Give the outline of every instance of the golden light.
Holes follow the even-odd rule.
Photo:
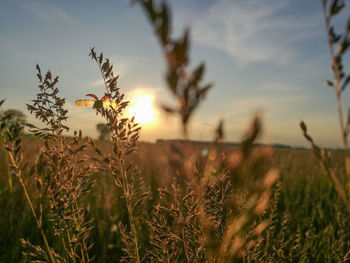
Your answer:
[[[129,112],[128,110],[129,114],[130,117],[135,116],[135,122],[136,122],[142,125],[149,125],[155,123],[156,119],[156,110],[154,109],[153,100],[153,95],[148,93],[142,92],[137,92],[130,101]]]

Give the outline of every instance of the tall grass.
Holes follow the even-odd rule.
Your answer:
[[[328,80],[324,81],[325,85],[329,86],[334,89],[336,97],[340,131],[341,138],[343,142],[343,148],[346,153],[345,160],[347,180],[345,184],[342,184],[339,180],[339,175],[337,171],[336,166],[332,161],[330,157],[331,153],[325,149],[319,147],[308,133],[306,124],[303,121],[299,124],[302,130],[305,138],[309,141],[314,152],[318,158],[327,176],[331,179],[340,198],[342,199],[348,210],[350,213],[350,158],[348,144],[348,135],[350,131],[350,108],[348,111],[347,117],[344,116],[343,97],[342,99],[343,94],[350,82],[350,73],[346,74],[344,71],[344,67],[343,60],[350,45],[350,16],[349,16],[343,33],[337,33],[335,27],[332,23],[335,17],[341,13],[345,6],[344,1],[332,0],[333,1],[322,0],[322,4],[329,49],[332,69],[334,80],[332,81]]]
[[[189,30],[177,39],[171,36],[171,18],[168,5],[164,2],[141,0],[135,2],[143,8],[158,38],[167,65],[166,82],[177,104],[174,108],[164,105],[164,111],[178,116],[182,129],[183,142],[171,142],[161,145],[138,143],[141,127],[125,114],[129,104],[118,84],[118,78],[109,59],[92,48],[89,55],[97,65],[105,84],[105,96],[118,107],[103,108],[100,100],[94,103],[94,110],[106,120],[111,136],[111,142],[100,142],[83,136],[81,131],[76,131],[71,139],[62,135],[68,128],[65,124],[67,113],[64,99],[59,96],[58,77],[53,77],[49,70],[44,76],[37,65],[39,91],[32,103],[27,105],[29,111],[44,124],[42,128],[20,121],[14,122],[0,112],[1,137],[3,145],[1,163],[9,163],[1,169],[0,209],[8,213],[0,215],[0,226],[6,226],[0,239],[0,261],[9,262],[120,262],[347,262],[350,257],[349,215],[341,199],[347,204],[347,194],[343,187],[346,177],[339,177],[334,174],[345,174],[345,166],[339,165],[344,157],[344,152],[329,153],[315,145],[309,135],[305,124],[301,124],[305,137],[311,142],[314,151],[335,184],[335,188],[323,177],[312,153],[306,150],[275,150],[267,146],[258,147],[255,143],[261,132],[261,117],[255,116],[243,137],[240,146],[236,148],[225,146],[224,121],[219,121],[212,143],[205,151],[188,141],[188,125],[195,111],[204,100],[211,84],[202,84],[205,68],[203,63],[193,70],[189,69]],[[332,1],[330,8],[333,16],[342,8],[338,1]],[[23,134],[23,124],[33,135],[27,139]],[[341,77],[339,63],[334,66],[335,77]]]

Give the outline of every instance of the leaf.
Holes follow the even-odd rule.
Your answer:
[[[90,55],[92,59],[96,59],[96,52],[94,50],[95,48],[94,47],[90,49],[89,57]]]
[[[219,122],[219,123],[215,131],[215,136],[216,134],[215,138],[216,137],[214,141],[217,142],[221,141],[222,139],[223,141],[224,135],[224,128],[223,130],[224,121],[221,119]]]
[[[37,129],[37,127],[27,122],[25,122],[22,124],[29,128],[36,129]]]
[[[102,51],[99,57],[99,64],[102,64],[103,58],[103,54]]]
[[[208,91],[208,90],[212,88],[212,84],[208,84],[203,88],[202,88],[198,94],[198,98],[203,99],[205,98],[206,94]]]
[[[167,2],[162,2],[162,23],[160,29],[160,36],[164,46],[165,45],[168,43],[169,28],[170,30],[169,19],[169,9],[166,3]]]
[[[171,114],[176,112],[176,110],[175,109],[165,105],[161,105],[161,106],[166,113],[171,113]]]
[[[348,75],[347,75],[346,79],[344,81],[341,86],[341,91],[344,91],[347,85],[349,84],[350,80],[350,74]]]
[[[46,75],[46,79],[47,79],[51,80],[52,76],[50,71],[48,71]]]
[[[342,1],[337,0],[333,0],[331,3],[330,8],[330,16],[333,16],[340,12],[342,8],[346,7],[345,6],[344,2]]]
[[[112,64],[107,70],[105,73],[105,77],[107,78],[110,74],[112,72],[113,66]]]
[[[320,157],[320,150],[318,146],[314,144],[314,142],[312,138],[307,132],[307,127],[305,123],[303,122],[305,121],[301,121],[300,124],[300,126],[303,132],[304,137],[310,142],[315,154],[316,154],[317,157]]]
[[[338,53],[339,55],[343,55],[346,51],[350,45],[350,40],[346,39],[339,45],[338,49]]]
[[[202,63],[194,70],[193,74],[194,76],[192,82],[191,80],[191,85],[197,85],[203,77],[203,76],[205,69],[205,65],[206,64]]]
[[[68,131],[69,129],[70,128],[64,125],[62,125],[62,128]]]
[[[307,127],[305,123],[303,122],[305,121],[301,121],[300,124],[300,126],[303,132],[307,132]]]
[[[36,68],[39,74],[41,74],[41,70],[38,64],[36,64]]]
[[[140,2],[143,4],[145,10],[148,14],[151,21],[155,24],[157,16],[157,14],[154,8],[152,1],[144,1]]]
[[[331,27],[330,29],[330,33],[332,38],[332,42],[334,43],[338,42],[341,38],[341,35],[336,34],[335,29],[334,31],[334,27]]]
[[[325,83],[324,84],[328,86],[334,87],[334,86],[333,82],[332,82],[328,80],[327,80],[323,82]]]

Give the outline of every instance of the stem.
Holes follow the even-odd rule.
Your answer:
[[[172,262],[170,261],[170,257],[168,249],[166,251],[167,259],[167,263],[168,263]],[[349,249],[349,251],[350,251],[350,250]]]
[[[95,60],[97,64],[103,79],[104,83],[107,93],[109,93],[107,80],[106,79],[105,75],[102,73],[104,72],[101,65],[97,59],[98,58],[97,56],[93,59]]]
[[[125,154],[123,151],[121,155],[118,159],[118,164],[120,172],[122,179],[122,189],[124,193],[126,202],[129,223],[133,237],[134,246],[136,257],[136,262],[139,263],[141,262],[139,252],[139,248],[137,236],[137,232],[133,213],[133,209],[129,199],[130,195],[127,173],[124,166],[125,160]],[[111,115],[107,114],[101,114],[106,118],[108,122],[112,124],[111,131],[114,131],[116,136],[115,143],[119,145],[119,146],[123,145],[119,137],[119,129],[116,124],[118,120],[118,112],[111,106]],[[104,71],[96,56],[94,56],[94,60],[96,61],[102,76],[107,93],[114,92],[108,88],[107,78],[105,76]]]
[[[75,257],[75,253],[72,246],[72,241],[70,237],[69,231],[67,229],[67,235],[68,243],[70,250],[70,252],[72,256],[71,257],[74,263],[76,262]]]
[[[136,257],[137,263],[140,263],[140,259],[138,243],[136,227],[135,225],[134,218],[133,214],[132,209],[130,206],[129,202],[127,202],[127,207],[129,215],[129,221],[133,234],[134,238],[133,239],[135,247]]]
[[[333,37],[331,31],[330,21],[330,17],[327,13],[327,5],[326,0],[322,0],[325,23],[327,33],[329,50],[330,51],[330,55],[332,62],[332,69],[334,76],[334,87],[336,95],[338,114],[340,126],[342,141],[343,139],[344,149],[346,153],[346,163],[347,160],[349,152],[346,127],[344,126],[343,110],[341,94],[342,91],[340,87],[340,73],[339,69],[341,64],[340,63],[340,56],[335,56],[333,41]],[[328,174],[332,180],[335,187],[340,197],[344,202],[348,211],[350,212],[350,204],[347,198],[346,192],[345,192],[343,187],[337,178],[334,170],[330,170]],[[345,171],[349,174],[348,167],[346,167],[347,171]]]
[[[187,246],[186,242],[185,241],[185,236],[184,229],[182,226],[182,241],[184,248],[187,261],[188,262],[190,262],[188,249]]]
[[[21,171],[18,171],[17,176],[24,192],[25,196],[26,199],[28,203],[32,213],[36,221],[37,225],[38,228],[42,236],[44,243],[46,249],[49,256],[49,258],[52,263],[56,263],[56,262],[51,252],[51,250],[47,240],[45,234],[39,221],[35,211],[31,200],[27,191],[26,187],[24,183],[21,175]]]
[[[81,259],[81,263],[89,262],[89,258],[88,251],[85,241],[85,238],[82,239],[82,244],[80,246]],[[76,199],[75,202],[75,206],[77,211],[79,222],[82,217],[82,216],[79,211],[79,207]],[[77,223],[77,218],[75,218],[75,223],[77,228],[78,225],[80,229],[80,226],[78,222]],[[80,230],[81,232],[81,229]]]
[[[129,201],[129,188],[127,179],[127,175],[126,171],[122,162],[123,159],[124,161],[124,156],[123,154],[119,160],[119,164],[120,170],[122,177],[123,189],[125,197],[128,214],[129,223],[131,230],[133,234],[133,240],[135,248],[136,258],[137,263],[140,263],[139,247],[138,245],[137,232],[134,220],[133,211],[132,207]]]
[[[71,257],[74,263],[76,263],[75,256],[75,254],[74,249],[73,249],[71,240],[69,231],[68,230],[66,231],[67,235],[68,242],[71,252]]]
[[[330,26],[330,18],[327,14],[327,7],[326,0],[322,0],[325,23],[327,33],[329,50],[330,51],[330,55],[333,65],[332,63],[332,68],[334,75],[334,87],[336,95],[337,103],[337,107],[340,126],[341,132],[341,136],[343,141],[344,147],[345,150],[348,151],[348,146],[347,135],[345,129],[343,114],[342,100],[341,98],[340,79],[339,64],[339,60],[335,55],[334,48],[331,31]]]

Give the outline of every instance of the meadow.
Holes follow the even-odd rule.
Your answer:
[[[350,242],[349,215],[331,183],[318,165],[318,161],[311,150],[283,149],[274,149],[270,164],[280,170],[280,176],[272,193],[272,204],[263,216],[271,219],[270,224],[260,237],[248,249],[243,262],[348,262]],[[96,262],[118,262],[122,254],[122,243],[118,231],[118,221],[126,221],[127,217],[119,191],[115,188],[113,179],[105,174],[93,174],[96,182],[91,192],[83,199],[89,206],[89,212],[94,219],[91,237],[94,243],[91,251],[96,257]],[[35,223],[30,211],[26,204],[21,187],[15,181],[12,193],[8,188],[8,169],[6,152],[1,150],[1,184],[0,207],[2,212],[0,217],[1,233],[0,262],[26,262],[28,258],[21,254],[21,245],[19,240],[24,237],[34,243],[41,243],[39,231],[33,227]],[[132,157],[142,174],[146,186],[151,193],[143,205],[137,217],[141,234],[142,249],[149,247],[148,241],[143,239],[147,232],[142,222],[144,218],[152,218],[152,207],[159,202],[159,195],[156,188],[169,186],[176,183],[171,165],[166,159],[172,151],[169,145],[161,145],[145,143],[140,143],[137,152]],[[34,154],[39,152],[40,143],[36,139],[26,138],[23,144],[24,158],[32,161]],[[339,169],[345,169],[342,162],[343,152],[337,152],[335,160],[339,165]],[[28,177],[29,191],[32,195],[37,192],[33,180]],[[113,151],[107,142],[96,142],[105,151]],[[61,246],[60,242],[53,238],[50,242],[57,246]],[[48,219],[44,218],[44,225],[50,224]]]
[[[46,70],[45,74],[37,64],[38,89],[33,100],[26,105],[29,113],[42,122],[42,126],[36,126],[3,111],[6,101],[0,101],[0,228],[0,262],[223,262],[350,262],[350,183],[350,159],[348,147],[348,134],[350,130],[350,119],[343,116],[342,93],[350,82],[350,76],[344,73],[342,58],[350,43],[350,19],[343,34],[336,34],[331,24],[332,18],[345,7],[342,1],[323,2],[334,80],[324,82],[335,90],[343,149],[331,150],[318,146],[309,133],[305,121],[300,123],[300,134],[310,143],[311,149],[284,149],[258,144],[262,129],[261,116],[254,116],[237,146],[230,146],[226,143],[224,120],[219,120],[212,141],[206,145],[194,145],[189,138],[188,125],[198,106],[202,104],[213,84],[203,82],[206,64],[202,63],[193,69],[189,69],[189,52],[190,36],[187,30],[178,38],[171,37],[171,17],[167,2],[140,0],[134,2],[142,7],[160,43],[167,67],[165,81],[175,101],[174,105],[162,105],[164,111],[177,117],[181,128],[180,140],[153,144],[138,141],[143,129],[134,119],[125,114],[129,104],[118,84],[119,75],[114,72],[112,63],[103,53],[91,48],[89,56],[97,66],[105,85],[105,93],[101,99],[90,94],[95,100],[76,101],[76,106],[89,104],[105,121],[110,133],[109,142],[86,137],[80,129],[68,138],[64,133],[70,130],[65,124],[68,114],[58,88],[59,77]]]

